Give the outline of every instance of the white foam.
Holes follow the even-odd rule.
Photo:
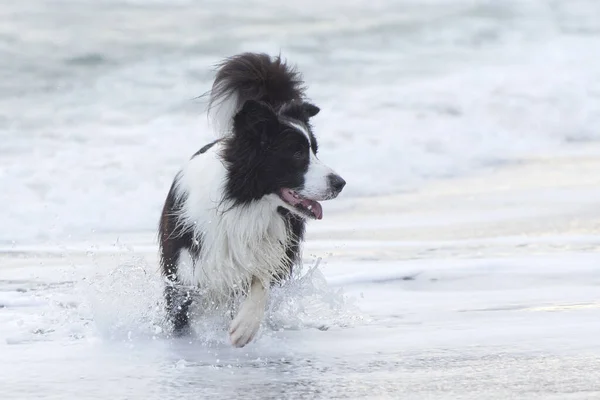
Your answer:
[[[215,138],[202,111],[205,103],[190,100],[211,87],[210,67],[221,58],[243,50],[282,52],[290,61],[298,64],[309,85],[308,94],[322,110],[312,121],[320,143],[320,158],[348,181],[340,199],[412,189],[431,179],[453,176],[543,151],[564,152],[573,144],[599,139],[600,111],[600,61],[591,50],[598,46],[598,2],[569,2],[551,7],[546,1],[487,3],[474,7],[471,2],[433,0],[425,2],[354,2],[345,9],[350,22],[339,20],[339,10],[332,6],[307,7],[301,11],[324,23],[303,23],[294,7],[282,6],[272,18],[296,24],[297,30],[287,31],[288,24],[262,25],[260,37],[283,37],[276,46],[253,36],[257,29],[253,19],[235,11],[224,17],[231,23],[214,27],[214,37],[221,37],[218,54],[202,48],[213,48],[213,39],[200,43],[198,52],[165,54],[165,47],[180,48],[191,39],[184,26],[194,31],[200,22],[184,4],[161,20],[177,28],[153,50],[150,46],[142,59],[138,56],[138,43],[156,32],[147,23],[155,15],[142,7],[137,11],[134,36],[117,43],[101,34],[81,39],[89,25],[74,23],[69,25],[73,35],[70,45],[41,53],[32,67],[24,57],[10,58],[14,79],[4,81],[6,97],[0,97],[0,188],[0,227],[0,242],[78,238],[94,233],[155,229],[163,200],[174,175],[191,153]],[[24,37],[15,54],[46,48],[37,42],[51,33],[36,36],[37,20],[26,13],[9,27]],[[100,52],[101,57],[83,59],[107,61],[92,69],[66,62],[83,41]],[[50,81],[43,69],[39,76],[22,75],[47,65],[59,65],[68,82]],[[337,207],[336,202],[326,203],[325,215]],[[24,96],[12,95],[18,81]],[[97,13],[99,23],[107,16]]]

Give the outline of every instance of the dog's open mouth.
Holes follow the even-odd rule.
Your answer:
[[[301,213],[310,217],[320,220],[323,216],[323,212],[321,204],[316,201],[306,198],[300,195],[295,191],[291,189],[285,188],[279,191],[279,195],[282,200],[293,207]]]

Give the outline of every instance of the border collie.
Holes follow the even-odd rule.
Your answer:
[[[192,296],[191,291],[200,293],[202,304],[233,304],[234,299],[242,299],[229,328],[230,342],[237,347],[242,347],[254,338],[263,319],[270,287],[288,278],[295,263],[299,261],[306,220],[323,218],[323,211],[319,201],[334,199],[347,183],[317,157],[318,144],[308,120],[321,110],[305,99],[303,82],[300,74],[279,57],[272,58],[266,54],[244,53],[227,59],[220,64],[210,94],[208,112],[219,133],[219,139],[202,147],[176,176],[166,199],[159,226],[161,266],[166,281],[165,294],[167,316],[175,335],[184,334],[189,328],[189,309],[198,296]]]

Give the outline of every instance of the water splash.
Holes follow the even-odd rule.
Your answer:
[[[97,270],[85,283],[85,291],[90,314],[101,337],[110,340],[133,341],[137,339],[149,339],[170,338],[169,328],[166,322],[162,293],[164,285],[162,278],[155,268],[150,266],[142,259],[136,258],[121,264],[110,270]],[[329,286],[319,267],[320,259],[310,268],[297,268],[289,281],[284,286],[273,288],[267,310],[263,331],[301,330],[314,328],[326,330],[333,326],[346,327],[361,319],[357,310],[340,288],[334,289]],[[200,342],[208,346],[221,346],[228,343],[227,330],[231,317],[231,309],[221,307],[207,308],[198,301],[190,309],[193,334],[190,340]]]
[[[163,285],[161,276],[141,258],[134,258],[127,262],[118,264],[115,268],[108,271],[96,269],[84,283],[85,295],[88,307],[97,330],[103,338],[111,340],[126,340],[130,341],[136,338],[157,338],[163,336],[164,306],[162,297]]]

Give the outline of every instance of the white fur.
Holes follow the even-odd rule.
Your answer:
[[[326,200],[331,194],[331,190],[328,176],[336,173],[329,167],[320,161],[311,150],[310,153],[310,159],[308,169],[305,175],[305,180],[303,189],[298,193],[303,196],[315,200]]]
[[[231,323],[229,331],[231,343],[237,347],[243,347],[253,339],[258,331],[261,323],[264,317],[266,303],[268,295],[268,289],[258,279],[253,279],[250,290],[247,297],[240,307],[237,315]]]
[[[198,286],[206,291],[215,301],[228,300],[233,290],[247,293],[253,277],[267,286],[271,280],[272,276],[285,270],[285,247],[288,235],[286,223],[277,211],[277,207],[285,203],[275,194],[268,195],[246,206],[231,207],[231,203],[222,199],[224,191],[223,185],[226,180],[226,170],[219,156],[221,145],[217,143],[205,153],[194,157],[183,171],[176,185],[177,195],[185,201],[180,218],[185,225],[194,227],[194,237],[201,242],[200,258],[180,276],[182,284]]]
[[[327,199],[331,192],[328,176],[336,173],[329,167],[320,161],[311,149],[308,169],[305,178],[304,188],[298,193],[303,196],[315,200],[322,200]],[[310,136],[305,126],[298,122],[288,121],[287,123],[292,127],[304,134],[310,145]]]
[[[177,275],[180,281],[183,283],[185,282],[186,285],[192,285],[192,282],[196,282],[196,272],[195,270],[196,262],[193,258],[190,253],[187,249],[180,250],[178,266],[177,267]]]
[[[238,97],[236,93],[230,93],[220,98],[211,98],[211,104],[208,115],[212,127],[219,137],[223,137],[231,133],[233,122],[233,118],[240,108]]]
[[[299,122],[289,121],[286,122],[292,127],[299,131],[305,136],[309,143],[310,145],[311,140],[308,131],[304,125]]]

